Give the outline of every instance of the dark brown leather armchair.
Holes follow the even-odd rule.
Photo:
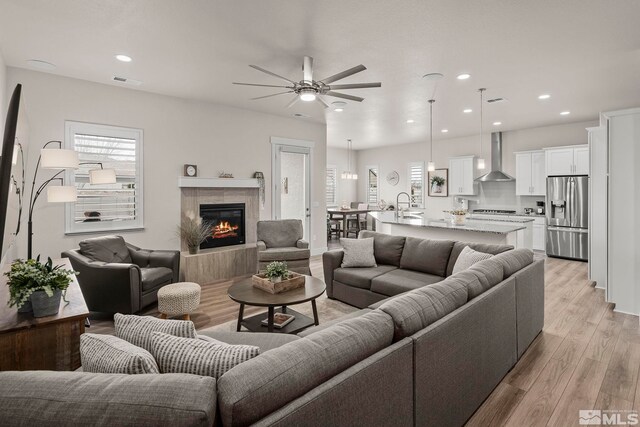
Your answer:
[[[124,241],[121,236],[103,236],[80,241],[80,248],[63,252],[62,256],[70,259],[73,268],[80,273],[77,278],[87,305],[90,311],[113,313],[136,313],[146,306],[157,301],[157,292],[162,286],[179,281],[180,252],[176,250],[155,250],[141,249]]]

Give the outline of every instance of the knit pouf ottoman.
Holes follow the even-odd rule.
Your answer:
[[[190,282],[181,282],[167,285],[159,289],[157,296],[158,298],[158,310],[161,314],[162,320],[168,317],[181,316],[185,320],[190,320],[190,314],[196,310],[200,302],[201,288],[198,284]]]

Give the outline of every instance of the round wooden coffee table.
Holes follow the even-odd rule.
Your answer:
[[[315,300],[324,293],[326,286],[323,281],[311,276],[305,276],[305,286],[278,294],[272,294],[252,286],[251,277],[242,280],[229,287],[228,292],[229,297],[240,304],[237,326],[237,331],[241,331],[242,326],[253,332],[270,332],[295,334],[310,326],[319,324],[318,314]],[[266,318],[264,313],[243,319],[244,305],[268,307],[268,323],[265,327],[261,322]],[[295,316],[293,321],[281,328],[274,328],[274,316],[277,311]],[[287,307],[288,306],[311,301],[313,312],[313,319]]]

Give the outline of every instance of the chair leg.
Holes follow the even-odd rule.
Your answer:
[[[165,313],[161,313],[160,316],[161,319],[167,319],[167,315]]]
[[[190,314],[184,314],[182,317],[183,320],[191,320],[190,318]]]

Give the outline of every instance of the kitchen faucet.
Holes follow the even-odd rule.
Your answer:
[[[401,192],[397,195],[396,202],[396,207],[397,211],[400,211],[400,197],[401,195],[405,195],[407,196],[407,200],[406,202],[402,202],[403,204],[405,203],[407,204],[407,208],[408,210],[411,206],[411,198],[409,194],[405,192]]]

